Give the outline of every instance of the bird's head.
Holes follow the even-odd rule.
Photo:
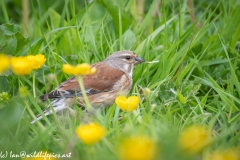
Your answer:
[[[134,52],[130,51],[122,50],[124,51],[118,51],[114,53],[105,59],[103,62],[108,65],[112,67],[123,71],[124,72],[129,74],[132,75],[132,71],[134,67],[134,65],[144,62],[145,62],[145,60],[135,54]]]

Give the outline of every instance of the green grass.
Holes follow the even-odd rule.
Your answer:
[[[143,134],[152,137],[157,143],[160,149],[159,159],[206,159],[212,151],[221,149],[236,148],[240,149],[240,135],[239,131],[240,111],[239,55],[240,49],[239,37],[240,33],[240,1],[231,0],[209,1],[202,0],[194,2],[194,14],[197,22],[191,21],[187,0],[172,1],[164,0],[155,18],[152,16],[157,5],[157,0],[145,2],[146,8],[141,20],[134,15],[136,10],[135,0],[127,1],[97,0],[89,4],[72,0],[43,2],[39,1],[31,1],[30,27],[26,28],[29,36],[25,39],[16,33],[17,46],[10,41],[12,36],[7,36],[5,40],[0,35],[0,42],[5,45],[9,40],[11,50],[7,49],[0,45],[0,52],[16,56],[43,53],[47,59],[44,67],[26,76],[17,76],[9,71],[0,77],[0,93],[5,92],[9,93],[9,99],[0,103],[0,152],[5,150],[17,153],[24,150],[28,153],[35,151],[47,151],[51,153],[72,153],[72,159],[117,159],[115,152],[117,145],[122,137],[135,134]],[[87,115],[75,106],[76,113],[63,116],[52,115],[33,125],[30,124],[31,117],[28,111],[30,110],[36,114],[40,113],[45,106],[38,99],[33,97],[34,93],[38,96],[55,88],[63,81],[70,77],[61,70],[63,64],[68,63],[73,65],[86,62],[92,64],[103,60],[113,52],[124,49],[131,50],[149,62],[156,61],[158,63],[146,63],[136,66],[133,75],[133,86],[129,95],[137,95],[141,100],[138,109],[131,113],[121,112],[115,104],[108,108],[100,110],[93,116],[87,119],[101,123],[108,131],[104,139],[93,146],[84,145],[75,135],[75,129]],[[189,157],[181,154],[177,145],[178,136],[184,128],[193,124],[197,124],[209,127],[214,141],[200,153]],[[15,4],[14,10],[10,10],[10,1],[1,1],[0,24],[11,22],[20,25],[21,23],[16,15],[20,13],[18,2],[11,2]],[[149,97],[144,96],[141,89],[147,87],[151,89]],[[185,103],[180,102],[181,96],[174,94],[173,90],[180,93],[185,99]],[[27,88],[25,97],[18,90],[23,87]],[[50,73],[55,75],[54,80],[50,79]],[[117,120],[121,116],[123,120]]]

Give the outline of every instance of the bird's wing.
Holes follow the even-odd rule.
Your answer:
[[[107,65],[102,62],[92,65],[92,67],[96,67],[96,73],[92,75],[87,75],[83,77],[83,81],[86,93],[89,95],[91,94],[95,94],[101,92],[107,92],[112,90],[114,86],[121,78],[124,73],[123,71],[113,68]],[[39,97],[43,100],[50,99],[62,98],[63,97],[67,98],[71,97],[80,96],[82,95],[79,84],[76,77],[71,77],[58,86],[56,89],[49,93],[41,96]]]

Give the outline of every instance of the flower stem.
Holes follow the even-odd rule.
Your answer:
[[[86,105],[86,107],[88,111],[92,109],[92,107],[86,93],[84,86],[83,81],[81,76],[77,76],[78,83],[79,83],[82,94]]]
[[[34,98],[36,98],[36,94],[35,83],[35,74],[36,72],[34,70],[33,75],[33,94]]]
[[[31,116],[32,117],[35,119],[36,119],[36,117],[32,110],[27,102],[26,98],[24,101],[24,102],[26,106],[26,108]],[[41,128],[42,129],[44,130],[45,128],[38,120],[37,122],[38,124]]]

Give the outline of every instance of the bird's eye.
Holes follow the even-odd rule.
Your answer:
[[[132,58],[129,56],[124,57],[128,60],[130,60]]]

